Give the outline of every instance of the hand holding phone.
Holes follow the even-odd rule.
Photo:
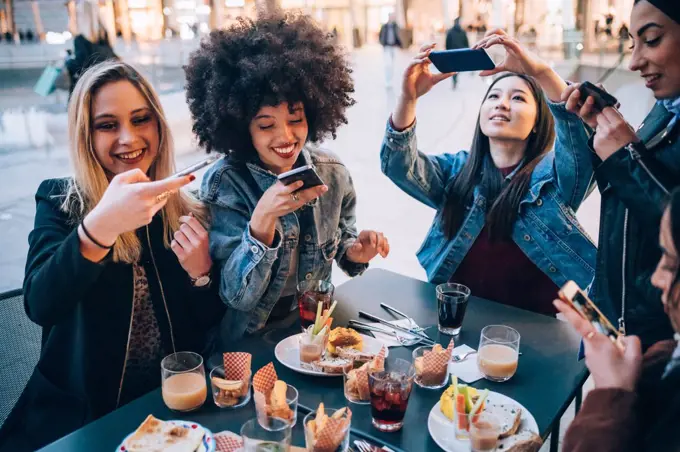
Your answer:
[[[580,99],[584,104],[589,96],[593,98],[595,108],[601,111],[607,107],[615,107],[618,105],[618,101],[615,97],[608,93],[606,91],[590,82],[587,81],[582,83],[578,89],[581,95]]]
[[[295,191],[299,191],[314,187],[324,185],[324,183],[312,165],[306,165],[278,175],[278,180],[287,186],[298,181],[303,181],[303,186]]]
[[[590,323],[594,327],[595,331],[609,337],[612,341],[619,349],[623,350],[623,345],[620,339],[622,335],[620,331],[616,329],[589,298],[585,292],[573,281],[568,281],[560,290],[558,293],[559,298],[565,303],[572,307],[579,315]]]

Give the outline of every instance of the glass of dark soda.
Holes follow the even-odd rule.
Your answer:
[[[300,316],[300,320],[302,329],[304,331],[315,322],[318,303],[323,303],[322,311],[331,307],[335,288],[333,284],[329,282],[321,280],[312,280],[299,283],[297,287],[297,298]]]
[[[470,289],[464,285],[452,283],[439,284],[436,288],[436,294],[438,305],[438,328],[441,333],[448,335],[459,335],[462,326],[470,294]]]
[[[379,431],[390,432],[398,431],[402,427],[415,376],[415,367],[409,362],[402,359],[398,359],[387,365],[386,370],[369,373],[369,383],[372,423]]]

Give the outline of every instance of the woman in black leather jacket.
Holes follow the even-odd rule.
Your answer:
[[[678,138],[680,130],[680,14],[676,0],[636,0],[631,16],[631,36],[634,44],[630,70],[639,71],[658,102],[636,132],[614,107],[597,110],[590,99],[583,105],[579,100],[578,84],[563,94],[568,109],[579,114],[588,125],[596,130],[591,142],[597,183],[602,195],[600,236],[595,280],[590,294],[607,316],[626,333],[639,336],[644,349],[657,341],[671,338],[674,332],[659,302],[659,291],[652,286],[650,279],[661,254],[657,242],[660,220],[670,191],[680,183],[680,144]]]

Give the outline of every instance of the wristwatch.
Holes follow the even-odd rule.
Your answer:
[[[197,278],[190,277],[193,286],[197,288],[200,288],[209,286],[211,282],[211,278],[210,273],[207,273],[207,274],[200,276]]]

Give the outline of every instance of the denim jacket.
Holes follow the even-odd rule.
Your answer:
[[[239,161],[224,159],[209,169],[202,181],[201,198],[209,207],[212,219],[209,235],[211,256],[220,269],[221,280],[219,292],[222,299],[229,307],[222,325],[222,341],[230,341],[263,328],[274,306],[280,297],[288,276],[293,250],[299,247],[298,280],[330,280],[333,260],[351,277],[364,272],[368,265],[353,263],[346,258],[346,253],[357,237],[355,222],[356,196],[351,177],[347,169],[335,155],[317,149],[305,148],[301,154],[302,164],[312,164],[329,189],[323,196],[295,212],[278,218],[274,242],[270,248],[251,235],[249,223],[252,214],[263,193],[277,181],[276,175],[262,167],[259,161]]]
[[[578,147],[587,147],[588,135],[584,126],[578,117],[567,112],[563,105],[550,103],[550,108],[556,120],[556,140],[554,149],[545,155],[532,173],[529,189],[519,205],[519,212],[512,233],[512,238],[532,262],[536,265],[559,286],[572,279],[585,288],[593,280],[597,248],[576,219],[575,212],[593,188],[593,168],[591,159],[577,151]],[[395,130],[388,124],[381,152],[381,166],[383,173],[408,194],[437,211],[429,232],[417,255],[419,261],[426,271],[429,282],[442,283],[450,279],[484,227],[486,214],[487,201],[477,186],[474,190],[474,199],[462,224],[453,241],[447,238],[442,227],[442,213],[448,193],[455,178],[469,157],[468,152],[430,156],[417,150],[415,125],[401,132]]]

